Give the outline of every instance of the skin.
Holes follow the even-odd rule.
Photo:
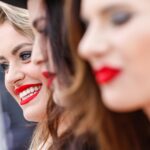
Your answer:
[[[49,72],[55,74],[55,70],[52,58],[51,49],[51,44],[49,40],[49,37],[45,35],[45,29],[47,28],[47,24],[45,2],[42,0],[35,1],[33,0],[28,0],[28,8],[30,15],[30,20],[31,24],[34,34],[35,38],[33,46],[32,59],[32,61],[34,64],[39,66],[41,73],[46,72],[44,71]],[[56,103],[62,106],[63,106],[62,102],[60,100],[60,83],[59,85],[56,75],[53,84],[53,88],[55,89],[53,93],[53,98],[55,102]]]
[[[135,110],[139,109],[143,109],[149,116],[150,114],[150,71],[149,67],[150,61],[150,9],[150,4],[149,0],[138,1],[134,0],[128,0],[124,1],[120,0],[92,0],[82,0],[80,13],[82,20],[87,26],[86,31],[84,35],[79,44],[78,51],[80,56],[85,59],[89,61],[93,69],[98,69],[105,65],[118,68],[121,70],[120,74],[115,78],[111,81],[105,84],[100,86],[102,93],[103,101],[106,106],[112,110],[122,112],[126,112]],[[127,19],[118,19],[119,18],[125,18]],[[120,17],[117,17],[119,13]]]
[[[46,26],[46,15],[45,6],[43,0],[33,1],[35,0],[29,0],[28,3],[28,8],[30,15],[30,20],[33,31],[35,37],[33,46],[32,59],[33,63],[36,65],[42,66],[40,68],[41,73],[42,72],[47,71],[47,68],[49,68],[49,71],[53,73],[55,72],[55,71],[50,50],[51,50],[51,46],[49,40],[45,34]]]
[[[30,20],[33,31],[35,38],[33,46],[32,57],[31,59],[33,63],[37,66],[39,66],[41,73],[45,71],[48,71],[55,74],[55,70],[52,58],[51,49],[51,44],[48,37],[45,34],[45,29],[47,28],[46,23],[47,25],[46,15],[45,2],[42,0],[34,1],[36,0],[28,0],[28,2],[27,4],[30,16]],[[59,105],[63,105],[60,99],[59,92],[60,94],[60,88],[57,78],[57,76],[55,76],[55,78],[53,82],[53,89],[54,87],[53,95],[53,99],[55,103]],[[60,135],[68,128],[71,119],[69,115],[63,114],[62,117],[62,122],[59,124],[58,133]],[[36,23],[38,25],[35,25],[35,21]],[[39,59],[40,57],[41,59],[41,60]],[[37,56],[38,53],[38,58]]]
[[[6,65],[5,66],[4,72],[5,80],[5,85],[10,94],[14,97],[17,103],[19,104],[23,111],[24,116],[27,120],[32,121],[38,122],[43,121],[44,118],[45,120],[46,108],[47,104],[50,94],[49,90],[45,84],[42,83],[46,82],[41,78],[41,74],[39,72],[39,68],[36,66],[31,62],[31,58],[32,46],[33,40],[21,34],[14,29],[11,24],[6,21],[2,24],[0,24],[0,33],[1,31],[0,37],[1,41],[0,48],[0,64],[8,64]],[[16,94],[14,90],[19,87],[28,84],[36,84],[38,83],[42,84],[39,94],[31,101],[28,103],[24,105],[20,105],[21,100],[18,94]],[[14,54],[14,48],[18,47],[18,45],[23,45],[19,48],[18,48],[16,52]],[[23,53],[28,52],[27,55]]]

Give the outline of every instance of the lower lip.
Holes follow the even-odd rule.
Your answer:
[[[96,78],[96,82],[97,80],[98,84],[105,84],[112,81],[113,79],[119,75],[121,71],[119,69],[115,69],[104,67],[106,68],[104,68],[100,70],[94,71],[95,76]]]
[[[40,90],[38,91],[34,94],[26,99],[22,100],[21,99],[20,105],[24,105],[28,103],[34,99],[39,93]]]
[[[47,87],[50,88],[55,75],[56,74],[54,74],[47,72],[42,72],[43,76],[47,79]]]

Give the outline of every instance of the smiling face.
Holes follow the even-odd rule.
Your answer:
[[[79,45],[78,50],[81,57],[89,61],[95,73],[96,80],[100,86],[102,92],[103,100],[106,106],[113,110],[118,111],[132,111],[138,109],[146,109],[150,108],[150,71],[149,67],[150,63],[150,4],[149,0],[140,1],[132,0],[128,0],[124,1],[120,0],[93,0],[95,1],[87,0],[82,0],[81,7],[81,17],[87,26],[86,31]]]
[[[36,121],[38,122],[43,120],[46,113],[46,109],[48,100],[50,96],[50,91],[44,83],[43,85],[44,81],[40,73],[39,72],[39,68],[31,63],[32,42],[33,42],[32,38],[27,37],[17,32],[12,26],[9,22],[5,21],[4,23],[0,24],[0,37],[1,41],[0,48],[0,62],[2,69],[3,67],[5,78],[5,85],[10,94],[13,96],[22,109],[25,118],[30,121]]]

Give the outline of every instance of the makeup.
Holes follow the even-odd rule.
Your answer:
[[[31,101],[32,100],[39,94],[42,84],[40,83],[36,84],[27,84],[19,87],[15,89],[16,96],[17,95],[18,95],[20,99],[20,105],[24,105]]]
[[[103,67],[102,68],[98,70],[94,70],[94,74],[96,78],[97,83],[100,84],[105,84],[111,81],[120,74],[121,70],[119,69],[105,66]]]
[[[43,72],[42,71],[42,75],[47,79],[47,87],[50,88],[53,80],[55,76],[55,74],[53,73],[51,73],[47,71]]]

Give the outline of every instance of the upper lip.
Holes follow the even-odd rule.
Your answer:
[[[107,66],[103,66],[102,68],[95,70],[94,69],[94,73],[96,77],[97,82],[102,84],[106,83],[110,81],[120,73],[121,69]]]
[[[56,73],[52,73],[47,71],[43,71],[42,73],[45,78],[49,79],[50,78],[54,78],[55,74]]]
[[[21,92],[22,92],[28,88],[36,86],[41,86],[43,84],[39,83],[36,83],[38,84],[29,84],[23,85],[19,87],[14,90],[17,95]]]

